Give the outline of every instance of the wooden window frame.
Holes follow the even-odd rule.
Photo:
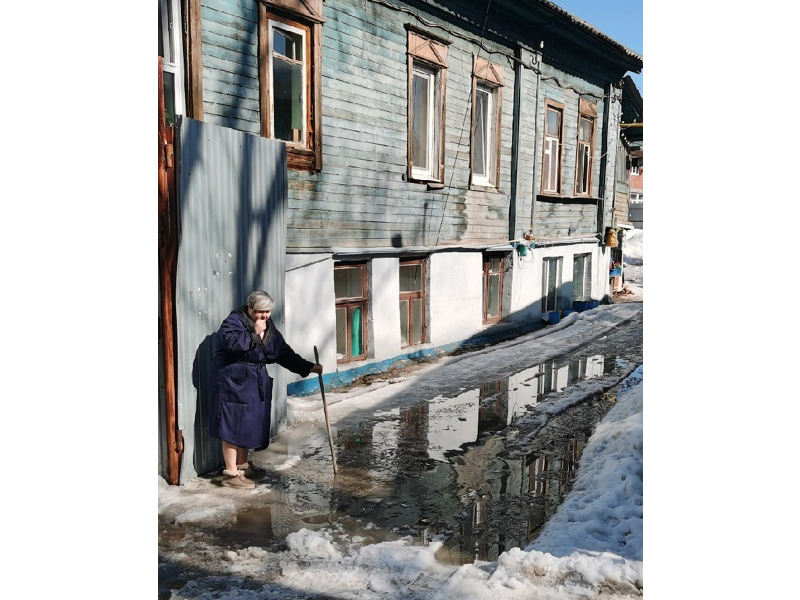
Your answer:
[[[595,143],[597,124],[597,104],[585,100],[581,98],[579,101],[579,111],[576,136],[575,190],[575,196],[582,196],[591,197],[592,193]],[[578,167],[580,163],[580,155],[582,150],[587,153],[588,159],[588,170],[585,183],[585,189],[582,189],[584,182],[581,177]],[[591,133],[589,142],[585,142],[580,140],[581,120],[589,120],[591,123]]]
[[[483,255],[483,324],[497,323],[501,320],[503,311],[503,291],[505,260],[505,255],[491,254],[488,253]],[[499,272],[499,308],[497,317],[488,317],[489,295],[489,275],[497,272],[491,271],[490,267],[492,259],[500,259],[501,266]]]
[[[420,183],[444,183],[445,134],[447,61],[449,41],[406,23],[407,37],[407,166],[406,177],[408,181]],[[414,73],[419,69],[432,72],[435,77],[435,83],[431,93],[435,99],[438,94],[438,105],[434,104],[432,131],[435,137],[430,143],[429,150],[433,151],[429,172],[423,173],[416,169],[413,163],[413,91]]]
[[[181,15],[182,8],[180,0],[159,0],[159,13],[161,17],[161,28],[159,32],[159,39],[164,45],[162,67],[165,74],[169,73],[172,79],[173,101],[173,113],[168,121],[167,126],[174,126],[177,115],[186,115],[186,99],[184,91],[184,77],[183,38],[181,31],[183,21]]]
[[[337,359],[338,364],[348,363],[360,360],[366,359],[368,355],[368,330],[367,326],[368,318],[368,298],[369,294],[367,284],[367,262],[359,263],[340,263],[334,265],[334,270],[349,268],[361,268],[362,288],[362,297],[335,298],[335,309],[345,308],[347,312],[347,320],[346,318],[347,332],[346,338],[347,348],[345,358]],[[351,340],[352,336],[350,326],[350,310],[355,307],[361,307],[362,311],[362,318],[361,325],[362,331],[363,351],[360,355],[352,356]]]
[[[565,104],[549,99],[545,99],[544,107],[543,138],[542,170],[541,185],[541,194],[547,196],[561,196],[562,192],[562,179],[564,143],[564,126]],[[557,158],[558,162],[556,170],[557,175],[556,190],[551,190],[547,188],[548,170],[546,169],[548,140],[555,137],[547,135],[547,115],[549,110],[557,111],[560,115],[560,126],[557,141],[558,141],[559,149]]]
[[[422,290],[407,292],[399,291],[399,302],[408,301],[408,332],[407,330],[409,345],[403,345],[401,330],[401,348],[407,348],[426,343],[427,339],[426,312],[425,304],[427,287],[426,284],[426,259],[407,259],[399,261],[399,268],[406,266],[417,264],[421,266],[421,276]],[[422,310],[421,339],[420,344],[412,344],[412,334],[414,327],[412,304],[413,299],[420,299],[422,302]]]
[[[501,125],[503,70],[502,66],[474,55],[471,93],[472,101],[472,116],[470,132],[470,187],[474,189],[488,189],[495,192],[499,187],[501,135]],[[475,136],[477,129],[477,96],[479,87],[490,90],[491,104],[490,113],[487,117],[487,128],[491,129],[492,135],[488,136],[487,152],[490,154],[486,177],[476,177],[474,170],[474,158]]]
[[[304,48],[306,65],[304,70],[305,88],[305,139],[300,142],[286,141],[287,165],[288,169],[314,172],[322,170],[321,64],[322,14],[322,0],[259,0],[258,5],[259,22],[258,33],[260,131],[261,137],[272,138],[273,117],[271,92],[272,86],[271,66],[272,60],[270,24],[276,22],[305,32]]]

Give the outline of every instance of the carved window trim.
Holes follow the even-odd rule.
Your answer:
[[[499,188],[500,166],[502,94],[503,80],[503,67],[498,64],[477,56],[473,56],[473,69],[471,94],[472,100],[472,119],[470,133],[470,187],[474,189],[488,189],[495,192]],[[481,92],[490,94],[490,113],[487,118],[487,124],[489,131],[485,131],[485,138],[489,141],[486,149],[488,162],[487,176],[483,177],[475,175],[475,140],[478,124],[477,108],[478,104],[478,96]]]
[[[444,183],[445,129],[446,104],[445,99],[448,47],[451,42],[410,25],[406,25],[407,35],[408,104],[407,109],[407,181]],[[427,122],[427,130],[430,137],[426,148],[431,157],[424,171],[414,165],[413,139],[414,111],[414,77],[424,78],[427,74],[433,78],[433,85],[429,90],[429,105],[432,104],[432,122]]]
[[[261,120],[260,132],[263,137],[273,138],[272,123],[271,74],[270,70],[271,56],[270,22],[280,24],[305,32],[304,48],[305,84],[305,139],[298,142],[286,141],[287,167],[292,170],[317,171],[322,169],[321,65],[322,13],[322,0],[260,0],[258,4],[259,19],[258,38],[259,82],[259,96]]]

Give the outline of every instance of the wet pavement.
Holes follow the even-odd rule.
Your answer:
[[[334,530],[351,541],[368,544],[410,536],[421,544],[436,539],[444,542],[436,558],[455,565],[481,560],[494,561],[503,551],[531,543],[572,486],[582,451],[594,429],[616,402],[615,386],[642,362],[642,315],[572,353],[467,390],[459,390],[418,401],[344,417],[335,423],[335,447],[339,471],[334,478],[326,430],[318,425],[297,425],[278,436],[268,449],[255,455],[256,462],[268,468],[268,474],[257,486],[263,493],[243,495],[237,490],[227,490],[238,504],[234,516],[180,524],[159,516],[159,548],[166,552],[203,544],[235,550],[256,546],[272,552],[285,549],[285,535],[303,528]],[[556,411],[539,410],[559,403],[564,407]],[[286,467],[286,459],[295,456],[302,459]]]

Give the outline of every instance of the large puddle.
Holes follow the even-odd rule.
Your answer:
[[[630,365],[614,356],[593,355],[589,357],[555,360],[448,398],[440,397],[409,406],[376,412],[360,420],[346,419],[337,425],[335,440],[339,473],[333,478],[327,439],[318,432],[304,440],[303,461],[293,469],[268,476],[272,489],[265,499],[241,509],[232,523],[209,533],[217,544],[234,548],[257,546],[279,549],[288,533],[302,528],[331,530],[355,543],[372,543],[410,536],[422,544],[437,538],[445,543],[436,556],[445,563],[462,564],[479,560],[493,561],[505,550],[530,544],[567,493],[576,474],[577,464],[591,432],[617,400],[613,393],[593,394],[553,417],[520,445],[515,421],[530,407],[549,401],[554,395],[589,379],[606,377],[630,369]]]

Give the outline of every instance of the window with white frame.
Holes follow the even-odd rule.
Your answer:
[[[443,182],[444,126],[444,97],[447,63],[447,41],[407,25],[408,33],[408,66],[409,72],[408,91],[408,171],[407,176],[410,180]]]
[[[162,59],[164,93],[166,124],[174,127],[176,114],[185,114],[185,101],[183,89],[183,59],[180,29],[181,19],[180,4],[179,0],[159,0],[158,19],[158,47],[159,55]]]
[[[559,290],[561,283],[561,271],[562,257],[543,258],[543,277],[542,300],[542,312],[549,312],[559,310]]]
[[[285,141],[288,167],[295,170],[319,171],[322,166],[321,101],[320,46],[322,21],[322,0],[262,0],[258,2],[259,18],[258,54],[259,58],[259,103],[262,136]]]
[[[591,264],[591,253],[582,253],[574,256],[573,269],[573,301],[586,301],[591,300],[591,285],[592,281]]]
[[[497,187],[499,178],[500,116],[503,71],[502,66],[474,56],[472,90],[473,98],[471,140],[471,185]]]
[[[561,177],[563,122],[564,105],[551,100],[545,100],[545,122],[542,181],[542,194],[561,194]]]
[[[595,135],[595,124],[597,113],[597,105],[580,98],[579,103],[578,136],[577,143],[576,172],[575,195],[591,195],[594,145]]]
[[[306,70],[307,57],[306,46],[307,30],[276,21],[269,20],[269,36],[271,41],[270,70],[271,74],[270,85],[270,95],[272,100],[271,129],[274,138],[295,144],[303,144],[306,134]]]

